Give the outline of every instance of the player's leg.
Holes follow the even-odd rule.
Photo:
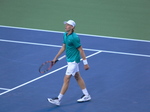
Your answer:
[[[68,66],[66,71],[66,75],[64,77],[64,81],[60,92],[58,96],[59,97],[53,98],[48,98],[48,101],[51,103],[56,105],[60,105],[60,101],[67,90],[69,85],[70,79],[72,75],[73,72],[74,74],[74,70],[75,66],[74,63],[68,63]]]
[[[71,76],[72,75],[65,75],[63,84],[59,95],[57,96],[59,97],[52,98],[48,98],[48,101],[53,104],[58,105],[60,105],[60,101],[67,90],[68,88]]]
[[[77,82],[82,90],[83,94],[84,94],[81,98],[77,100],[77,102],[81,102],[90,101],[91,100],[91,96],[89,94],[86,88],[85,83],[81,76],[80,77],[80,73],[78,72],[76,72],[75,76],[74,76]]]
[[[63,85],[61,89],[60,94],[64,95],[68,88],[71,76],[72,75],[65,75]]]
[[[81,89],[85,89],[86,88],[85,83],[81,76],[80,77],[80,73],[78,72],[76,72],[75,76],[74,76]]]

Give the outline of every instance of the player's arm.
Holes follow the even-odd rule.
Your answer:
[[[81,45],[78,49],[83,60],[83,62],[85,70],[88,70],[89,68],[88,62],[87,61],[86,56],[82,47]]]
[[[58,58],[65,50],[65,44],[62,45],[62,46],[53,60],[55,62]]]

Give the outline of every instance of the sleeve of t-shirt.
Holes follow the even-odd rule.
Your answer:
[[[82,45],[80,43],[80,39],[77,35],[77,37],[74,37],[73,41],[73,45],[77,48],[78,48]]]
[[[66,44],[65,39],[65,34],[64,32],[63,39],[63,44]]]

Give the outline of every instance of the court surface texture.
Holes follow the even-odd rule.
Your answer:
[[[150,41],[128,39],[108,37],[98,36],[94,35],[78,34],[81,40],[82,45],[85,51],[90,67],[91,68],[87,71],[84,70],[82,62],[80,64],[80,72],[84,80],[91,95],[92,99],[90,102],[78,103],[75,101],[83,95],[78,85],[73,77],[71,79],[69,88],[67,92],[63,98],[60,106],[56,106],[49,103],[47,100],[48,97],[54,97],[58,95],[61,88],[63,82],[63,78],[66,70],[67,64],[65,59],[58,62],[48,73],[42,74],[38,73],[38,68],[43,62],[48,60],[52,60],[60,48],[62,43],[63,32],[52,31],[32,29],[15,27],[0,26],[0,85],[0,112],[149,112],[150,110],[150,45]]]

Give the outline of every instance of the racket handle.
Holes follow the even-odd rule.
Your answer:
[[[62,59],[66,57],[65,55],[61,57],[55,61],[55,63]]]
[[[55,63],[59,61],[60,60],[56,60]]]
[[[50,61],[52,62],[52,66],[53,65],[58,61],[60,60],[55,60],[57,61]]]

